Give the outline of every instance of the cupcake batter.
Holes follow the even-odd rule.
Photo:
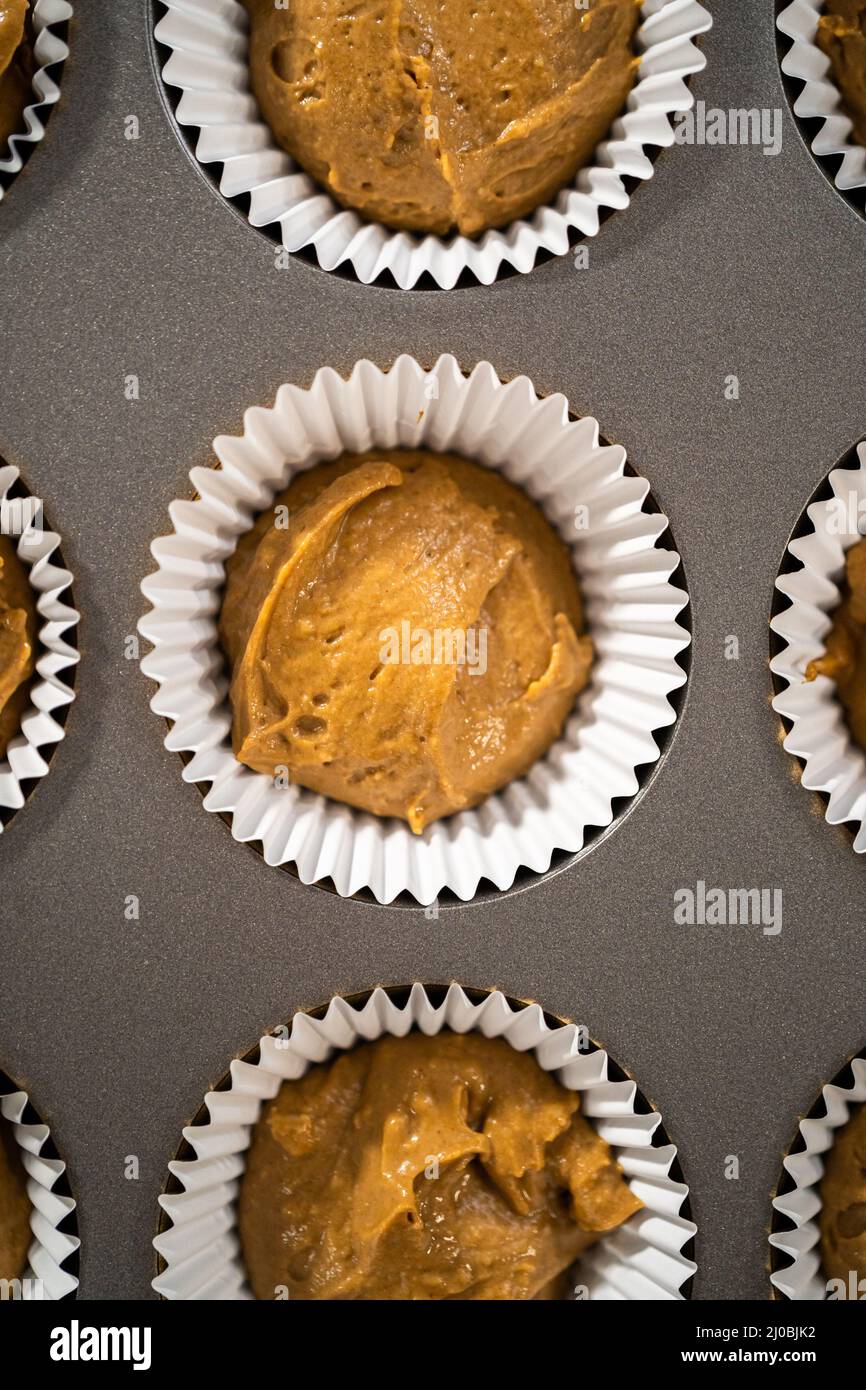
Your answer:
[[[0,154],[4,154],[9,135],[24,131],[23,112],[31,97],[31,81],[33,70],[32,51],[25,32],[25,24],[29,0],[0,0]]]
[[[272,0],[244,0],[251,16],[250,63],[252,89],[277,142],[342,204],[392,228],[444,235],[455,230],[470,236],[522,217],[550,200],[587,160],[625,106],[639,63],[633,48],[640,0],[591,0],[581,9],[569,0],[366,0],[348,6],[341,0],[299,0],[277,9]]]
[[[853,122],[855,138],[866,147],[866,0],[827,0],[819,20],[816,41],[820,50],[831,59],[831,77],[841,92],[846,113]]]
[[[417,1033],[361,1045],[282,1087],[255,1127],[240,1196],[239,1223],[244,1257],[255,1297],[270,1300],[283,1288],[291,1299],[512,1299],[568,1296],[566,1273],[581,1252],[640,1208],[609,1148],[579,1112],[579,1098],[542,1069],[531,1054],[516,1052],[505,1040],[445,1032],[430,1038]]]
[[[11,1280],[21,1277],[31,1239],[30,1224],[31,1207],[26,1190],[26,1176],[17,1145],[7,1122],[0,1116],[0,1280]]]
[[[29,680],[34,670],[34,653],[36,638],[36,613],[33,595],[26,572],[9,537],[0,534],[0,759],[4,755],[11,739],[19,730],[22,716],[27,707],[29,696]]]
[[[827,637],[825,655],[809,663],[805,678],[810,681],[823,674],[835,681],[840,699],[845,709],[849,726],[856,742],[866,750],[866,537],[849,549],[846,561],[846,593],[832,617],[832,627]]]
[[[377,815],[402,817],[417,834],[434,820],[473,805],[527,771],[558,737],[578,691],[586,685],[592,658],[591,639],[582,635],[581,600],[568,552],[533,502],[496,472],[459,458],[420,451],[385,451],[365,456],[349,455],[300,474],[240,542],[230,562],[219,631],[232,671],[233,748],[238,759],[258,772],[279,776]]]
[[[827,1158],[824,1177],[821,1186],[822,1207],[820,1217],[823,1267],[828,1278],[841,1280],[848,1286],[850,1272],[856,1273],[858,1280],[866,1277],[866,1105],[860,1105],[838,1134]]]

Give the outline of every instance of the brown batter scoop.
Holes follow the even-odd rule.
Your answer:
[[[20,1277],[24,1268],[31,1237],[30,1222],[31,1206],[26,1189],[26,1175],[17,1145],[8,1122],[0,1116],[0,1280],[12,1280]]]
[[[856,1273],[858,1280],[866,1277],[866,1106],[860,1105],[838,1134],[827,1158],[821,1189],[822,1208],[820,1218],[822,1259],[827,1278],[842,1279],[847,1287],[851,1271]]]
[[[809,662],[805,680],[810,681],[823,674],[835,681],[840,699],[845,709],[849,727],[856,742],[866,750],[866,537],[855,543],[847,553],[845,595],[832,616],[832,627],[827,637],[825,656]]]
[[[34,653],[36,641],[36,611],[33,593],[24,567],[18,557],[13,541],[5,535],[0,535],[0,759],[4,755],[11,739],[18,733],[29,698],[29,682],[34,670]]]
[[[516,1052],[505,1040],[444,1032],[432,1038],[417,1033],[361,1045],[282,1087],[255,1127],[239,1201],[239,1226],[247,1270],[256,1298],[356,1300],[515,1299],[568,1296],[565,1275],[578,1256],[605,1233],[621,1225],[640,1208],[608,1146],[579,1112],[579,1097],[546,1073],[531,1054]]]
[[[587,684],[592,657],[591,639],[583,635],[580,594],[567,550],[534,503],[496,472],[459,458],[420,451],[386,451],[364,456],[350,455],[300,474],[240,542],[230,562],[220,621],[220,635],[232,670],[233,747],[238,759],[257,771],[281,777],[378,815],[403,817],[418,834],[433,820],[473,805],[528,771],[558,737],[578,691]]]
[[[551,200],[586,162],[625,106],[639,63],[633,48],[640,0],[590,0],[581,9],[568,0],[359,0],[348,6],[341,0],[298,0],[278,9],[271,0],[245,0],[251,19],[250,64],[252,89],[277,142],[342,204],[392,228],[444,235],[456,229],[468,236],[509,223]]]
[[[29,0],[0,0],[0,154],[6,154],[6,146],[10,135],[24,132],[23,109],[33,100],[31,82],[34,68],[32,50],[25,28]]]
[[[831,75],[843,98],[843,105],[854,126],[854,134],[859,143],[866,146],[866,0],[828,0],[818,22],[816,41],[819,48],[831,59]]]

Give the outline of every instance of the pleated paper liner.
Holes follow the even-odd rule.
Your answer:
[[[73,14],[72,5],[65,0],[31,0],[30,21],[34,38],[33,48],[35,68],[31,82],[32,98],[23,111],[20,127],[0,150],[0,200],[44,137],[48,120],[60,96],[60,84],[63,66],[69,54],[68,41],[69,22]]]
[[[287,1041],[266,1034],[250,1052],[232,1062],[228,1075],[207,1096],[192,1125],[187,1127],[160,1203],[163,1214],[154,1244],[158,1257],[154,1289],[167,1299],[251,1300],[236,1225],[236,1201],[252,1131],[265,1101],[276,1094],[283,1080],[302,1076],[308,1068],[357,1043],[388,1035],[400,1037],[415,1029],[432,1036],[445,1029],[502,1037],[519,1051],[533,1051],[540,1065],[569,1089],[581,1092],[582,1111],[613,1149],[629,1183],[645,1207],[586,1253],[575,1276],[591,1300],[680,1300],[691,1295],[695,1230],[676,1150],[665,1133],[660,1113],[645,1099],[635,1083],[593,1042],[582,1052],[579,1028],[544,1012],[538,1004],[511,999],[499,991],[419,984],[378,988],[293,1015]]]
[[[18,1087],[5,1072],[0,1071],[0,1114],[11,1128],[24,1167],[31,1208],[30,1222],[32,1237],[18,1292],[22,1301],[75,1299],[78,1286],[79,1244],[76,1204],[71,1194],[66,1166],[57,1151],[49,1129],[38,1114],[25,1091]]]
[[[5,755],[0,758],[0,837],[47,773],[56,749],[63,739],[69,708],[75,697],[74,678],[79,655],[74,642],[79,615],[72,605],[71,575],[64,565],[59,535],[47,528],[40,501],[23,486],[18,469],[0,460],[0,528],[11,541],[17,539],[18,556],[28,570],[38,616],[38,640],[35,672],[30,684],[30,699],[18,732],[11,741]]]
[[[846,553],[861,537],[861,528],[866,522],[866,441],[850,450],[819,486],[799,520],[787,548],[778,579],[771,623],[771,667],[777,692],[772,706],[782,717],[786,734],[783,747],[800,762],[802,786],[821,795],[828,824],[847,826],[853,833],[853,848],[858,853],[866,852],[866,754],[852,739],[834,681],[824,675],[809,683],[804,679],[808,662],[823,655],[833,612],[842,597]]]
[[[283,385],[272,408],[246,411],[244,435],[213,442],[221,467],[191,470],[197,501],[176,501],[169,509],[175,533],[152,544],[158,568],[141,586],[152,607],[138,627],[153,649],[142,661],[142,671],[160,684],[151,707],[171,723],[165,747],[188,756],[183,779],[211,784],[203,803],[211,813],[231,816],[234,839],[261,842],[268,865],[293,864],[305,884],[330,879],[341,897],[368,890],[379,903],[390,903],[403,894],[427,906],[446,889],[463,902],[473,898],[484,880],[502,892],[512,887],[520,870],[546,874],[557,851],[575,854],[584,847],[588,827],[609,827],[622,800],[633,800],[640,787],[637,770],[659,762],[657,734],[676,723],[674,696],[687,682],[682,656],[691,639],[680,619],[689,596],[673,582],[681,561],[669,545],[666,517],[648,507],[649,484],[626,470],[625,449],[602,445],[594,419],[572,420],[562,395],[540,399],[525,376],[503,385],[488,362],[464,376],[454,358],[445,356],[428,373],[410,357],[400,357],[387,373],[362,360],[346,380],[330,369],[320,370],[308,390]],[[297,471],[347,451],[363,452],[378,446],[453,451],[500,471],[534,498],[571,548],[597,653],[591,680],[554,747],[527,774],[475,808],[435,823],[416,837],[403,822],[372,817],[295,786],[283,788],[237,763],[231,750],[226,670],[216,631],[226,558],[253,518]],[[588,527],[576,532],[576,505],[586,508]]]
[[[855,139],[851,119],[845,114],[841,95],[833,77],[830,61],[815,42],[819,18],[824,8],[823,0],[777,0],[777,46],[785,90],[800,134],[820,170],[843,199],[862,217],[866,216],[866,149]]]
[[[622,818],[641,801],[660,773],[677,727],[673,724],[654,733],[658,751],[658,761],[635,768],[638,785],[636,795],[614,798],[611,805],[612,819],[606,827],[587,827],[583,848],[575,853],[554,849],[546,874],[524,867],[518,868],[510,889],[499,889],[490,880],[482,878],[471,900],[462,899],[448,887],[441,889],[436,899],[436,909],[465,907],[527,890],[544,879],[557,876],[583,858],[614,831]],[[419,912],[430,911],[404,890],[388,904],[389,908]],[[685,684],[670,694],[669,700],[678,722],[681,714],[686,690]],[[369,888],[363,887],[352,895],[353,900],[378,905],[378,899]],[[677,660],[687,677],[691,666],[691,647],[678,656]],[[311,886],[341,896],[331,879],[323,879]],[[645,511],[660,515],[661,509],[650,492],[644,504]],[[279,865],[280,870],[301,881],[295,864],[289,862]],[[690,611],[688,607],[679,616],[679,623],[691,633]],[[230,813],[220,811],[219,818],[231,833],[233,819]],[[259,842],[249,841],[246,846],[261,858],[264,852]],[[681,565],[672,576],[672,582],[682,586],[685,581]],[[193,758],[189,753],[181,752],[180,756],[185,766]],[[626,464],[626,476],[638,477],[630,465]],[[600,443],[603,448],[611,447],[610,441],[600,436]],[[668,533],[671,545],[677,547],[668,522]],[[202,796],[206,796],[206,789],[199,785]]]
[[[783,1159],[782,1172],[772,1204],[773,1214],[770,1236],[770,1276],[776,1297],[799,1301],[820,1301],[828,1299],[828,1279],[822,1267],[820,1232],[821,1195],[820,1185],[824,1172],[824,1157],[832,1147],[838,1131],[847,1123],[857,1105],[866,1102],[866,1052],[866,1047],[850,1059],[823,1088],[808,1115],[800,1120],[794,1141]]]
[[[653,176],[652,154],[675,143],[671,117],[694,105],[688,82],[707,62],[693,40],[711,28],[712,18],[696,0],[645,0],[637,41],[641,59],[640,73],[623,112],[596,151],[594,160],[548,205],[503,229],[487,231],[476,240],[458,235],[448,239],[394,231],[341,207],[276,144],[249,89],[246,10],[235,0],[158,0],[154,7],[156,48],[168,105],[181,140],[193,160],[206,171],[221,197],[288,251],[313,259],[323,270],[347,272],[363,283],[447,289],[469,284],[488,284],[506,274],[531,272],[538,260],[564,255],[578,238],[595,236],[605,215],[628,207],[633,188]]]

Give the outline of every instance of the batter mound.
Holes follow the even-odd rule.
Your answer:
[[[859,746],[866,749],[866,537],[849,549],[846,561],[846,594],[833,615],[832,627],[827,637],[825,655],[809,663],[805,678],[810,681],[823,674],[835,681],[840,699],[845,709],[850,730]]]
[[[859,1280],[866,1277],[866,1106],[861,1105],[838,1134],[827,1158],[821,1189],[822,1206],[820,1218],[823,1266],[828,1278],[841,1279],[848,1286],[850,1272],[855,1272]]]
[[[31,1205],[26,1190],[26,1176],[18,1148],[8,1123],[0,1116],[0,1280],[12,1280],[21,1277],[31,1239],[30,1222]]]
[[[816,40],[819,48],[830,58],[833,79],[841,93],[846,113],[853,122],[855,138],[866,147],[866,0],[828,0],[819,19]]]
[[[29,699],[29,682],[34,670],[34,652],[36,640],[36,613],[33,595],[26,572],[9,537],[0,535],[0,759],[4,755],[10,741],[19,730]]]
[[[583,1250],[641,1208],[607,1145],[579,1112],[579,1098],[543,1070],[531,1054],[516,1052],[505,1040],[445,1032],[431,1038],[417,1034],[364,1044],[294,1081],[284,1083],[255,1128],[240,1196],[239,1220],[244,1259],[256,1298],[272,1300],[280,1289],[293,1299],[516,1299],[567,1297],[567,1271]]]
[[[24,108],[32,99],[31,81],[34,67],[31,47],[26,32],[26,19],[29,0],[0,0],[0,155],[6,155],[6,146],[10,135],[22,132],[24,128],[23,115]]]
[[[640,0],[589,0],[585,9],[565,0],[362,0],[348,6],[341,0],[294,0],[288,8],[275,8],[273,0],[244,0],[251,17],[250,60],[252,90],[277,142],[342,204],[392,228],[444,235],[454,230],[471,236],[521,217],[550,200],[587,160],[625,105],[639,65],[633,47]]]
[[[243,538],[229,562],[219,632],[232,672],[233,747],[238,760],[259,772],[289,780],[376,815],[401,817],[418,834],[432,821],[475,804],[528,771],[558,737],[577,693],[586,685],[592,660],[591,638],[582,635],[582,603],[568,551],[533,502],[494,471],[455,457],[419,451],[347,455],[300,474]]]

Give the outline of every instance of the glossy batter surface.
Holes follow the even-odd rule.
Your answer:
[[[825,1173],[821,1186],[822,1207],[820,1217],[823,1267],[828,1278],[841,1279],[847,1284],[849,1275],[853,1270],[859,1279],[866,1278],[866,1106],[861,1105],[838,1134],[826,1160]]]
[[[0,1279],[12,1280],[21,1277],[31,1239],[30,1224],[31,1205],[26,1191],[26,1176],[17,1145],[7,1121],[0,1117]]]
[[[841,603],[832,616],[832,627],[827,637],[825,655],[809,663],[806,674],[807,681],[824,674],[834,680],[853,736],[860,746],[866,750],[866,537],[849,549],[846,560],[846,592]]]
[[[866,0],[828,0],[819,19],[816,41],[819,47],[831,60],[831,75],[842,95],[844,108],[854,124],[854,134],[861,144],[866,145]]]
[[[505,224],[547,202],[585,164],[623,107],[636,78],[638,62],[633,46],[640,0],[589,0],[583,9],[566,0],[356,0],[296,0],[287,8],[275,8],[272,0],[245,0],[251,17],[250,63],[252,89],[277,142],[342,203],[391,228],[445,234],[455,229],[469,236]]]
[[[534,503],[495,472],[454,456],[397,450],[364,456],[348,455],[299,475],[239,543],[229,565],[219,631],[232,671],[233,747],[238,759],[258,772],[285,778],[376,815],[403,817],[417,834],[433,820],[472,805],[525,773],[556,739],[591,668],[592,646],[582,627],[580,594],[567,550]]]
[[[362,1045],[282,1086],[256,1126],[240,1194],[239,1221],[244,1257],[255,1297],[303,1299],[525,1299],[567,1296],[564,1275],[583,1250],[640,1208],[608,1146],[579,1112],[579,1098],[542,1070],[531,1054],[519,1053],[502,1040],[446,1032],[430,1038],[416,1033]]]
[[[25,23],[29,0],[0,0],[0,153],[5,154],[5,147],[11,134],[22,132],[24,128],[23,115],[24,108],[32,99],[31,79],[33,70],[32,51],[25,34]]]
[[[10,741],[19,730],[22,716],[27,707],[29,695],[28,682],[34,671],[34,653],[36,638],[36,613],[33,593],[24,567],[18,558],[12,539],[0,534],[0,759],[4,755]]]

